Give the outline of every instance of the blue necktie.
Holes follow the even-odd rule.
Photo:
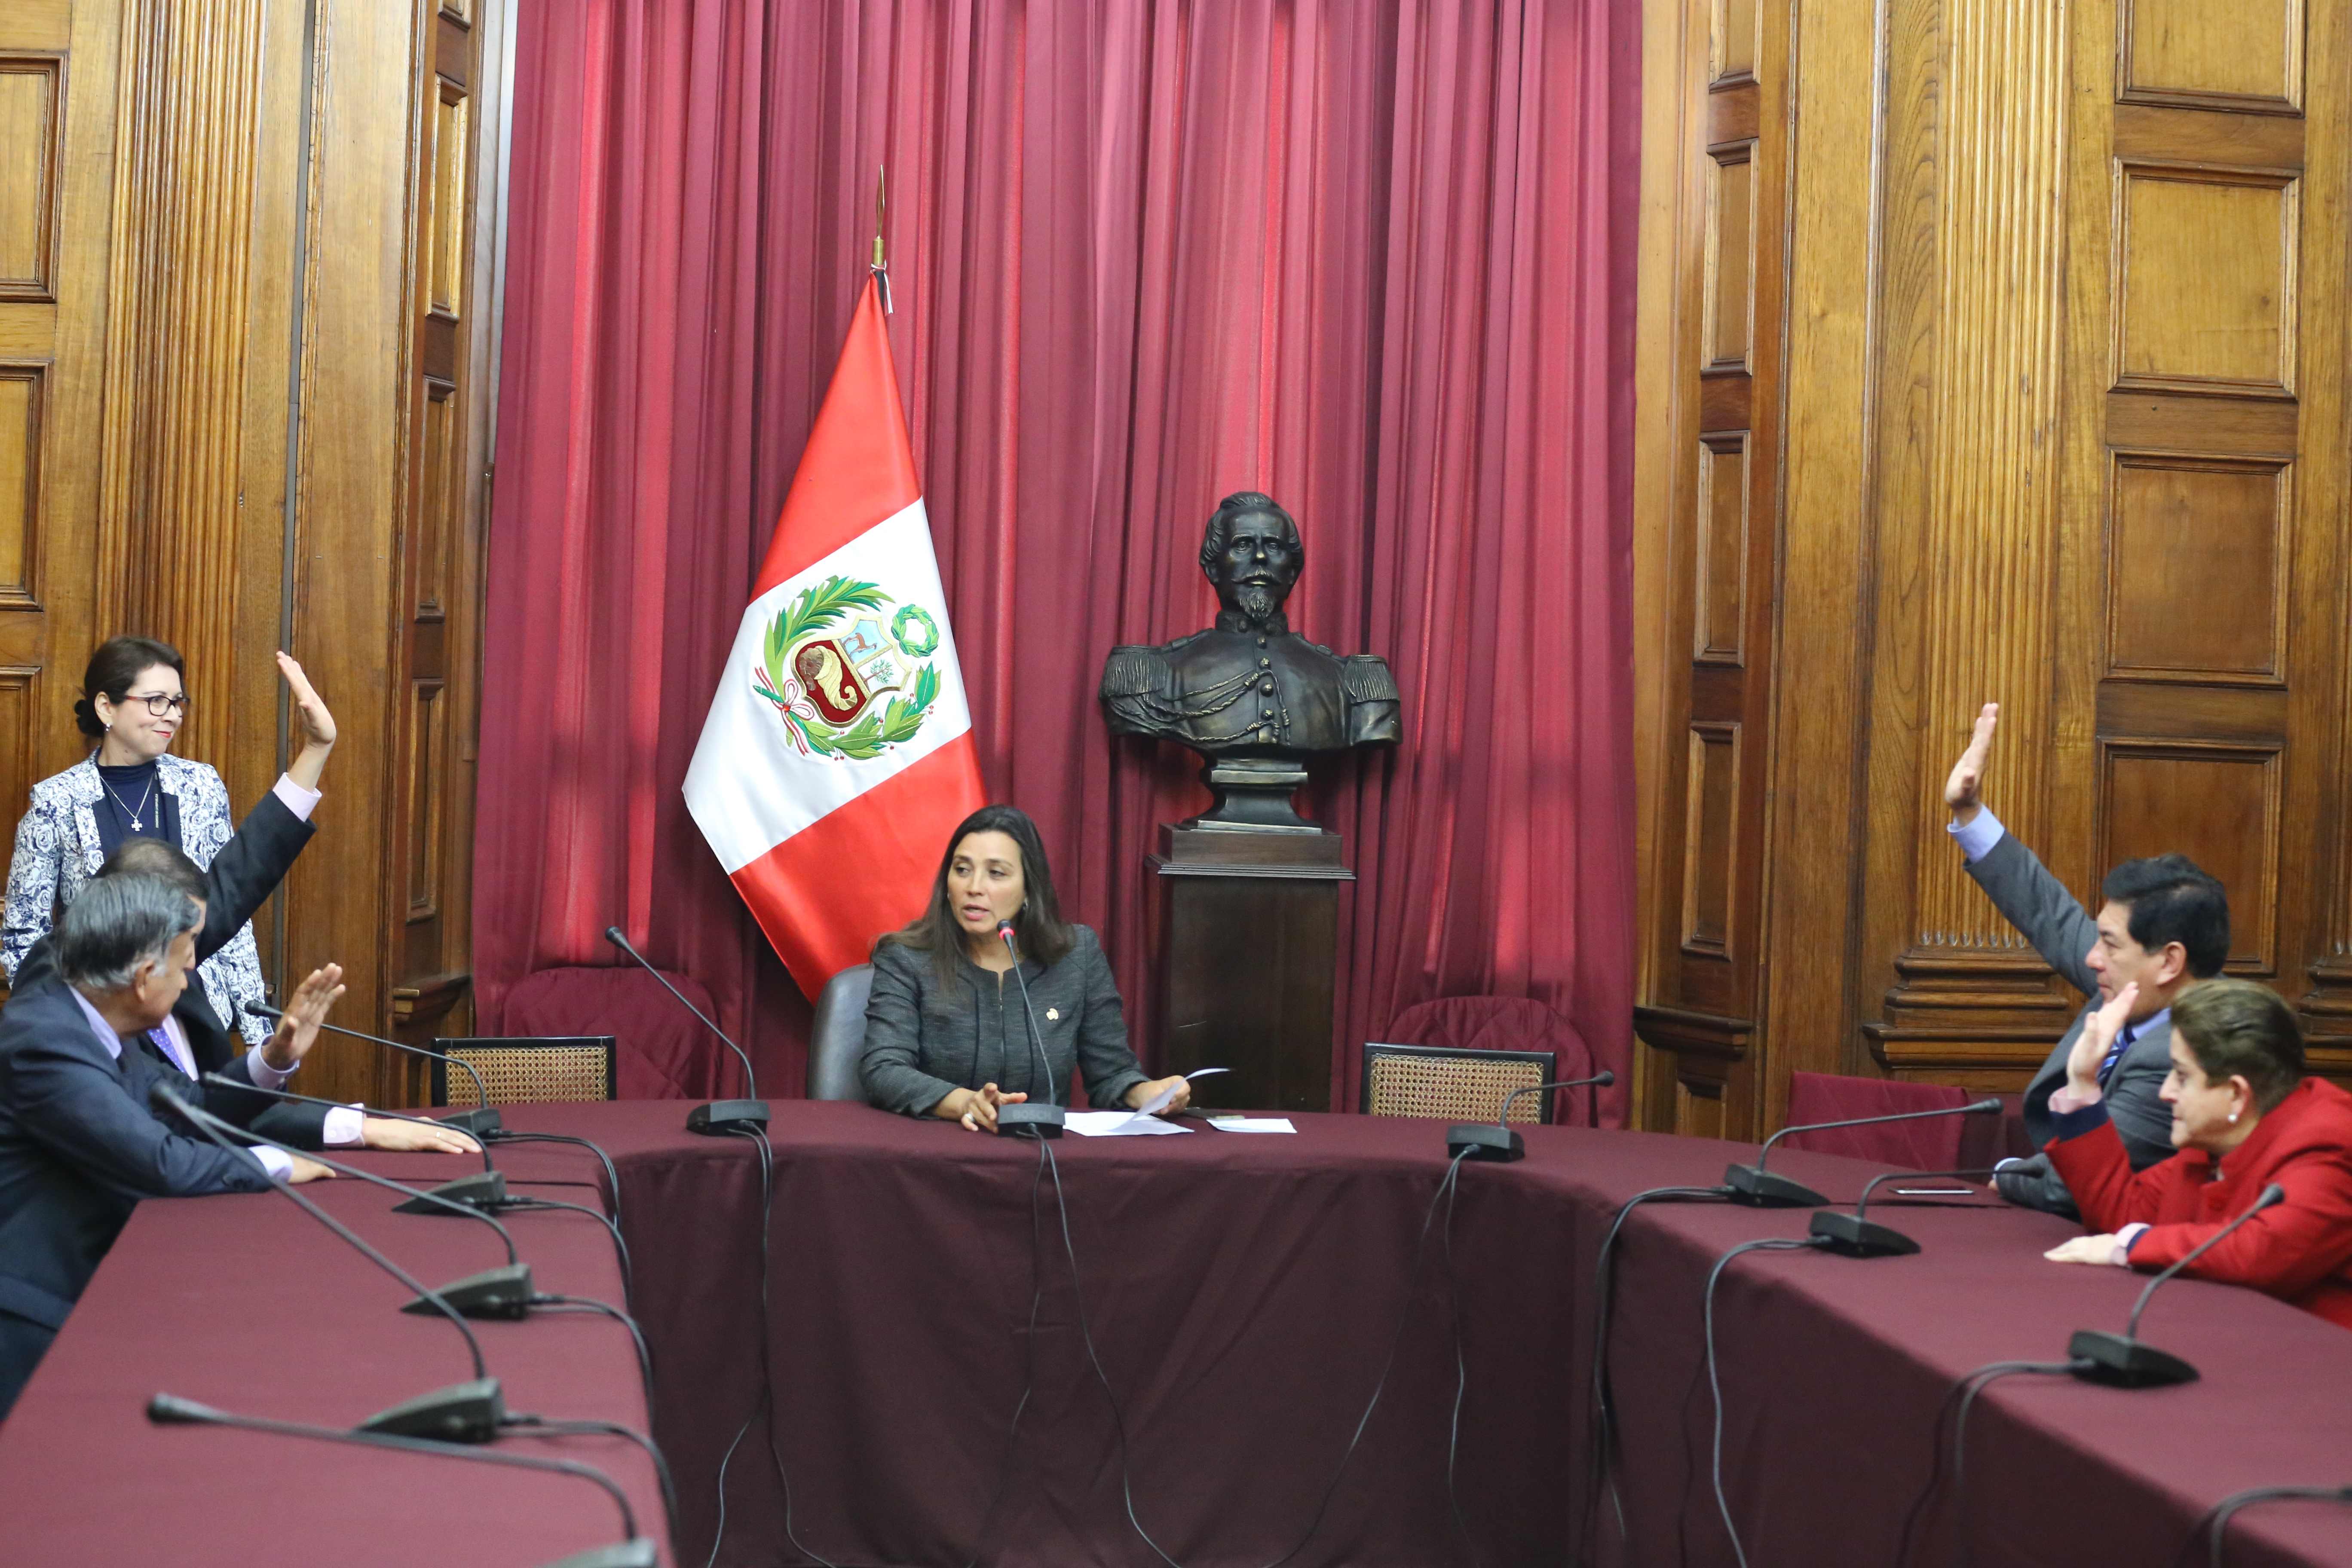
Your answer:
[[[2127,1024],[2118,1032],[2117,1037],[2101,1062],[2097,1075],[2099,1084],[2104,1089],[2118,1060],[2133,1043],[2136,1037],[2133,1026]]]

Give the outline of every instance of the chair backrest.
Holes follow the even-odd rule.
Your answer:
[[[1369,1115],[1436,1118],[1456,1122],[1494,1121],[1512,1090],[1552,1081],[1557,1058],[1549,1052],[1469,1049],[1368,1042],[1365,1050],[1362,1109]],[[1549,1119],[1554,1090],[1521,1096],[1510,1108],[1511,1121],[1533,1123]]]
[[[1776,1146],[1859,1158],[1901,1169],[1929,1171],[1962,1168],[1962,1136],[1976,1117],[1950,1116],[1791,1135]],[[1934,1110],[1965,1105],[1980,1097],[1957,1088],[1895,1080],[1797,1072],[1792,1075],[1787,1126],[1864,1117]]]
[[[1549,1053],[1554,1066],[1539,1081],[1584,1078],[1594,1073],[1591,1051],[1572,1024],[1541,1002],[1527,997],[1454,996],[1432,999],[1407,1007],[1391,1022],[1387,1037],[1402,1044],[1465,1050]],[[1580,1123],[1591,1119],[1593,1089],[1580,1089],[1545,1097],[1544,1120],[1552,1120],[1551,1103],[1558,1099],[1565,1121]],[[1491,1108],[1473,1120],[1493,1120]]]
[[[617,1098],[706,1100],[740,1093],[740,1071],[731,1053],[649,974],[633,966],[557,967],[527,974],[508,994],[499,1023],[511,1036],[549,1037],[615,1036]],[[689,975],[665,972],[666,977],[708,1017],[719,1017],[708,988]]]
[[[617,1097],[616,1037],[607,1035],[595,1037],[438,1037],[433,1047],[473,1068],[493,1104],[608,1100]],[[479,1102],[473,1076],[451,1061],[432,1063],[432,1103],[437,1107],[474,1107]]]
[[[873,980],[872,964],[860,964],[837,972],[825,984],[815,1005],[807,1057],[806,1095],[809,1100],[863,1100],[865,1097],[859,1063],[866,1035],[866,1014]]]

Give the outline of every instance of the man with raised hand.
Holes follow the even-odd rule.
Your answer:
[[[2100,912],[2094,918],[1982,803],[1980,794],[1999,716],[1998,703],[1986,703],[1976,721],[1971,741],[1948,777],[1948,829],[1967,858],[1967,870],[2003,915],[2058,973],[2090,999],[2028,1085],[2023,1110],[2026,1130],[2037,1150],[2054,1136],[2048,1101],[2066,1081],[2069,1057],[2091,1014],[2134,984],[2138,988],[2125,1024],[2097,1070],[2105,1105],[2136,1170],[2172,1155],[2171,1113],[2158,1093],[2170,1069],[2170,1008],[2181,990],[2220,973],[2231,944],[2226,893],[2219,881],[2177,853],[2123,862],[2106,874]],[[2044,1154],[2003,1163],[1994,1180],[2003,1197],[2021,1205],[2075,1216],[2074,1201]]]
[[[151,1110],[151,1092],[158,1082],[230,1121],[247,1123],[270,1102],[262,1094],[190,1081],[135,1042],[167,1018],[184,988],[204,917],[195,900],[158,878],[124,874],[96,880],[63,912],[54,936],[55,976],[14,992],[0,1016],[0,1415],[5,1415],[140,1198],[267,1190],[272,1181],[304,1182],[330,1173],[324,1165],[273,1149],[227,1150],[186,1127],[169,1128]],[[330,965],[305,980],[269,1041],[230,1065],[226,1076],[273,1089],[298,1066],[341,988],[339,966]]]

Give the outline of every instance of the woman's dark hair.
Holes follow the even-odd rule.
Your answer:
[[[2222,1082],[2234,1076],[2246,1079],[2260,1111],[2267,1112],[2284,1100],[2304,1075],[2305,1048],[2292,1009],[2270,988],[2246,980],[2222,979],[2204,982],[2182,990],[2173,1004],[2171,1023],[2209,1081]]]
[[[108,728],[95,710],[95,699],[102,691],[112,703],[121,703],[142,671],[158,665],[170,667],[185,681],[184,663],[179,650],[165,643],[146,637],[124,636],[110,638],[94,652],[87,667],[81,697],[73,707],[78,727],[84,735],[94,740],[103,739]]]
[[[999,832],[1012,838],[1019,849],[1026,900],[1012,920],[1021,954],[1049,967],[1066,955],[1076,942],[1072,928],[1062,920],[1043,841],[1034,820],[1024,811],[1009,805],[988,805],[967,816],[949,837],[926,913],[899,931],[884,934],[875,944],[895,943],[930,953],[936,971],[943,982],[953,979],[956,957],[963,951],[964,931],[950,910],[947,878],[959,847],[971,835]]]

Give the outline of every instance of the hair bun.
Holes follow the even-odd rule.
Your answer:
[[[92,702],[88,697],[76,700],[73,710],[78,729],[86,736],[94,739],[102,738],[107,731],[106,726],[98,718]]]

